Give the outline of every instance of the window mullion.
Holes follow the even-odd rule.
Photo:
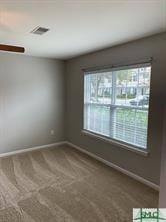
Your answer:
[[[116,73],[114,72],[112,72],[112,96],[111,105],[115,105],[116,97]]]
[[[110,114],[110,137],[113,138],[115,137],[116,129],[116,119],[115,121],[116,115],[116,107],[113,105],[115,105],[116,97],[116,73],[114,72],[112,72],[112,90],[111,99]]]

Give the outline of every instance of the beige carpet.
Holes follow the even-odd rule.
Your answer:
[[[3,158],[0,159],[0,222],[85,222],[128,222],[132,221],[132,207],[157,207],[158,197],[158,193],[134,180],[77,151],[67,146],[60,146],[62,147],[51,148],[41,150]]]

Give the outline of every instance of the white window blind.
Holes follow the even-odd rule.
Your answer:
[[[84,78],[84,129],[97,134],[135,146],[146,150],[147,146],[148,115],[149,105],[150,83],[151,69],[151,65],[149,64],[138,65],[133,67],[127,67],[118,69],[110,70],[90,72],[85,73]]]

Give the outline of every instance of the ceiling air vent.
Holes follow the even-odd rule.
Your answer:
[[[49,29],[48,28],[40,27],[39,26],[37,27],[33,30],[32,29],[31,33],[39,35],[41,35],[49,31]]]

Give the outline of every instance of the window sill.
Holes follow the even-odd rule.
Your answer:
[[[150,153],[146,150],[141,150],[141,148],[138,148],[134,146],[125,144],[115,140],[107,138],[107,137],[100,135],[94,132],[94,133],[84,129],[83,131],[82,129],[82,133],[88,136],[90,136],[97,139],[101,140],[108,143],[113,144],[126,149],[128,150],[144,156],[148,156],[149,154]]]

